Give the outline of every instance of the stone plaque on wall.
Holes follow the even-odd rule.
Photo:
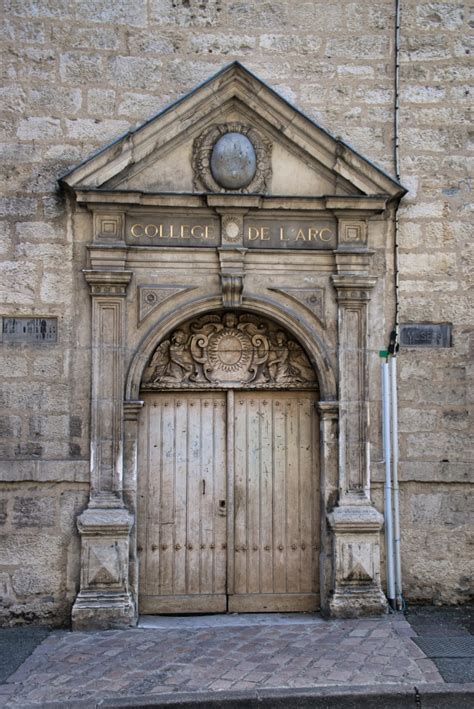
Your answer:
[[[1,337],[2,341],[7,342],[51,343],[52,342],[57,342],[57,318],[8,317],[2,318]]]
[[[452,347],[452,324],[414,323],[411,324],[405,324],[400,326],[400,343],[402,346],[415,347]]]

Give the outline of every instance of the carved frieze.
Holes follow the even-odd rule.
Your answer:
[[[209,387],[213,386],[236,387],[240,386],[266,388],[291,387],[300,388],[317,386],[314,371],[302,347],[275,324],[250,314],[227,313],[207,315],[184,324],[158,345],[145,372],[143,384],[144,388]]]
[[[187,291],[195,289],[194,286],[169,285],[165,286],[145,286],[138,286],[138,322],[139,324],[163,303],[167,300]]]
[[[194,188],[198,191],[252,193],[265,193],[268,189],[272,173],[271,166],[271,144],[254,127],[237,122],[231,122],[220,124],[215,124],[209,127],[194,141],[192,161],[194,176]],[[225,187],[224,184],[229,184],[233,182],[217,181],[213,173],[212,167],[213,149],[222,137],[231,134],[240,134],[246,137],[253,148],[255,155],[255,168],[249,182],[242,180],[242,187]],[[236,184],[241,184],[238,180]]]

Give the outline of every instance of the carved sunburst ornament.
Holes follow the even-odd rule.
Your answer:
[[[252,344],[250,338],[242,332],[226,328],[210,339],[208,350],[209,361],[213,369],[221,372],[221,376],[225,378],[229,373],[233,375],[240,370],[245,371],[250,365],[253,353],[252,348]]]

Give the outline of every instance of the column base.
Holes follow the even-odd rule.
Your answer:
[[[380,585],[380,556],[379,535],[383,520],[382,515],[366,500],[356,500],[354,504],[344,504],[336,508],[328,516],[328,522],[333,534],[334,573],[333,590],[328,599],[328,611],[331,618],[353,618],[385,614],[388,609],[387,601]]]
[[[129,536],[133,523],[133,518],[124,507],[99,507],[96,500],[81,514],[77,521],[78,528],[81,535],[81,588],[72,610],[72,629],[89,630],[96,629],[125,628],[135,624],[137,615],[134,601],[129,589]]]
[[[121,629],[136,625],[137,617],[135,606],[131,594],[127,593],[120,594],[112,592],[95,592],[81,591],[76,599],[72,611],[72,630],[96,630]]]
[[[346,587],[347,588],[337,590],[329,599],[328,608],[330,618],[355,618],[373,616],[386,614],[388,611],[387,599],[382,591],[376,587],[368,589],[357,587],[352,588]]]

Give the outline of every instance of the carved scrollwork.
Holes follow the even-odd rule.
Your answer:
[[[145,371],[143,382],[143,388],[207,387],[216,386],[232,387],[247,386],[263,388],[316,387],[315,373],[302,347],[284,331],[271,322],[249,314],[238,314],[232,311],[221,314],[211,314],[185,323],[157,346]]]
[[[206,129],[194,142],[192,162],[194,177],[194,188],[199,191],[203,190],[213,192],[265,193],[268,189],[272,173],[271,164],[271,144],[254,127],[237,122],[230,122],[222,124],[215,124]],[[256,157],[256,169],[253,177],[249,184],[238,189],[227,190],[214,179],[211,168],[211,153],[218,139],[229,133],[240,133],[248,138],[254,148]]]

